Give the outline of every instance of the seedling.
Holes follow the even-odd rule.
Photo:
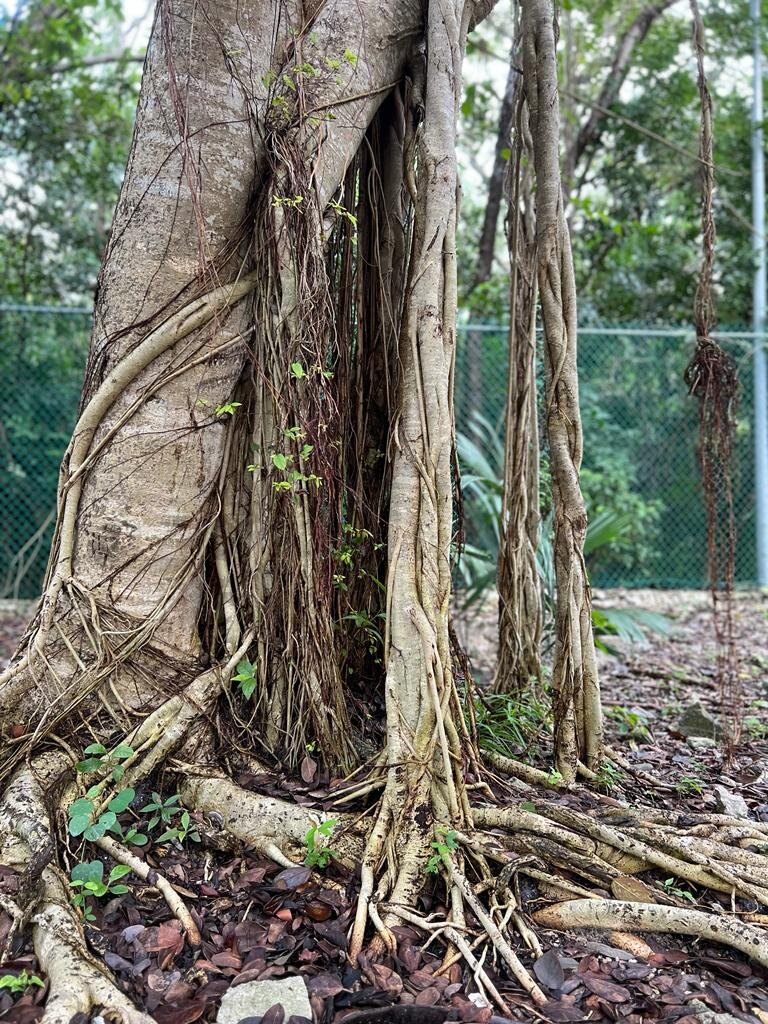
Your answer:
[[[192,826],[189,812],[178,806],[180,796],[176,794],[164,800],[158,792],[152,792],[152,801],[141,809],[141,813],[151,814],[147,827],[151,830],[161,823],[167,827],[157,838],[157,843],[172,840],[183,842],[187,837],[196,842],[200,842],[200,836],[196,829]],[[179,822],[174,823],[174,818],[180,813]]]
[[[318,845],[317,840],[318,835],[326,838],[330,837],[337,823],[335,819],[331,818],[317,825],[312,825],[307,832],[305,838],[305,844],[307,848],[307,853],[304,860],[306,866],[322,869],[326,868],[332,859],[338,859],[337,851],[328,845]]]
[[[74,837],[82,836],[86,841],[95,841],[102,838],[109,830],[122,837],[124,841],[144,846],[148,838],[133,828],[124,834],[122,827],[116,817],[129,806],[135,795],[135,791],[129,787],[120,790],[109,802],[106,810],[97,816],[95,801],[99,792],[99,786],[89,788],[85,797],[76,800],[68,807],[68,833]]]
[[[175,840],[181,843],[188,837],[195,842],[200,842],[200,836],[196,829],[191,826],[191,819],[188,811],[183,810],[180,816],[178,824],[167,829],[157,838],[157,842],[162,842],[171,840]]]
[[[621,771],[608,761],[600,766],[596,773],[597,781],[599,785],[608,790],[619,784],[623,777]]]
[[[677,792],[681,794],[702,794],[704,787],[703,781],[695,777],[686,775],[682,777],[675,787]]]
[[[628,708],[621,706],[615,706],[608,709],[608,715],[618,723],[618,730],[620,735],[630,739],[645,741],[650,738],[650,731],[647,724],[647,715],[641,710]]]
[[[174,816],[181,809],[177,806],[180,799],[180,795],[176,794],[164,800],[159,793],[153,792],[151,802],[142,807],[140,812],[146,814],[152,814],[147,824],[148,829],[152,829],[162,822],[164,824],[170,824]]]
[[[20,994],[26,991],[27,988],[32,985],[43,987],[44,983],[42,979],[36,975],[29,974],[25,968],[18,975],[10,974],[6,974],[0,977],[0,990],[7,989],[13,995]]]
[[[130,868],[125,865],[119,864],[112,868],[105,882],[104,879],[104,864],[100,861],[96,860],[77,864],[73,867],[70,877],[70,887],[73,891],[72,902],[74,906],[79,908],[87,921],[95,921],[95,916],[86,901],[89,896],[100,897],[107,895],[121,895],[130,891],[128,887],[122,884],[117,884],[121,878],[130,873]]]
[[[232,401],[234,402],[228,402],[216,407],[215,412],[217,416],[229,415],[233,417],[238,407],[241,407],[242,403]]]
[[[77,763],[76,770],[83,774],[109,771],[114,782],[119,782],[125,774],[125,767],[123,762],[134,754],[133,748],[127,744],[120,744],[111,751],[107,751],[106,747],[100,743],[94,743],[85,749],[84,753],[89,756]]]
[[[666,893],[689,901],[695,903],[697,898],[689,891],[680,888],[676,878],[672,877],[667,879],[661,884]]]
[[[450,852],[457,848],[456,834],[455,830],[451,830],[445,831],[439,830],[437,839],[431,842],[431,846],[436,852],[428,859],[426,867],[427,873],[433,874],[437,874],[441,863],[449,856]]]
[[[250,699],[254,692],[257,686],[257,680],[254,675],[254,666],[248,659],[242,659],[237,666],[237,673],[232,677],[235,682],[239,683],[239,687],[242,694],[246,699]]]

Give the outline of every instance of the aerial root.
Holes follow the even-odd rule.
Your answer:
[[[152,1019],[138,1010],[118,988],[104,967],[87,950],[79,919],[69,902],[68,885],[58,869],[48,866],[42,873],[42,896],[37,910],[33,916],[33,944],[42,970],[48,977],[50,990],[41,1024],[68,1024],[77,1014],[88,1014],[95,1008],[104,1008],[112,1019],[116,1018],[124,1024],[153,1024]]]
[[[117,862],[129,867],[134,874],[158,890],[164,898],[170,910],[182,925],[191,945],[195,947],[201,945],[201,934],[190,912],[181,898],[167,879],[144,861],[118,842],[105,835],[95,843]]]
[[[616,901],[601,899],[579,899],[553,905],[533,913],[533,919],[539,926],[561,930],[588,928],[613,929],[629,932],[657,932],[696,936],[727,945],[741,952],[764,967],[768,967],[768,936],[764,930],[735,918],[717,915],[691,909],[643,903]]]
[[[451,883],[459,889],[463,899],[471,909],[475,917],[482,926],[501,958],[508,966],[512,974],[537,1005],[543,1005],[547,998],[517,956],[491,915],[473,892],[467,880],[457,869],[449,857],[444,859]]]

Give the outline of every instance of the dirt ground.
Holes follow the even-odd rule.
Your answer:
[[[220,996],[231,986],[250,980],[301,974],[308,984],[316,1022],[392,1022],[438,1024],[448,1020],[485,1022],[522,1021],[673,1022],[677,1024],[768,1023],[768,973],[727,948],[700,940],[661,935],[645,936],[654,953],[650,961],[635,960],[602,933],[539,934],[546,955],[538,959],[522,947],[519,953],[549,994],[548,1003],[539,1011],[489,953],[486,968],[511,1008],[507,1019],[468,997],[478,990],[458,963],[443,974],[440,942],[424,947],[422,935],[410,926],[397,929],[398,954],[379,963],[348,961],[345,946],[359,880],[333,864],[322,874],[303,867],[283,870],[248,849],[211,854],[195,843],[153,844],[143,855],[170,878],[193,907],[203,935],[202,948],[191,949],[163,901],[129,876],[129,893],[94,904],[95,921],[85,929],[92,948],[112,970],[122,988],[162,1024],[214,1021]],[[653,785],[627,777],[618,779],[598,799],[624,799],[678,810],[681,815],[717,809],[716,785],[743,798],[753,819],[768,820],[768,597],[754,593],[737,594],[734,624],[740,658],[742,739],[731,757],[721,744],[694,749],[679,732],[680,716],[695,702],[713,716],[721,713],[709,605],[706,594],[695,592],[614,592],[594,595],[599,605],[648,607],[672,618],[672,636],[652,636],[646,645],[625,647],[617,657],[600,656],[608,738],[632,763],[659,780]],[[475,617],[463,616],[457,627],[481,680],[492,676],[496,623],[495,602],[490,598]],[[723,913],[731,899],[648,874],[643,877],[681,905]],[[0,989],[0,1021],[37,1024],[47,992],[36,985],[20,997]],[[268,780],[243,777],[239,782],[322,807],[334,788],[290,779]],[[0,613],[0,657],[7,657],[24,622],[23,608]],[[26,943],[16,940],[2,971],[36,971],[35,957]],[[442,893],[438,885],[423,898],[422,913],[443,913]],[[546,764],[546,735],[522,755]],[[596,798],[564,794],[562,799],[588,809]],[[534,890],[521,892],[524,909],[534,909],[539,898]],[[13,892],[14,879],[0,871],[0,891]],[[200,829],[215,840],[215,822],[199,821]],[[0,946],[10,923],[0,914]]]

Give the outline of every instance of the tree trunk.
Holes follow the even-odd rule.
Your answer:
[[[538,1005],[546,999],[505,935],[509,920],[529,944],[532,934],[515,908],[512,874],[543,856],[586,878],[612,879],[611,849],[635,864],[764,900],[764,857],[710,843],[704,866],[691,835],[649,845],[627,830],[543,801],[537,813],[496,806],[465,711],[449,634],[456,275],[456,123],[466,31],[491,5],[455,0],[331,1],[310,12],[281,2],[209,8],[161,0],[149,50],[130,161],[101,278],[81,415],[62,467],[57,530],[42,606],[0,687],[3,735],[0,858],[19,883],[0,903],[14,930],[30,920],[39,969],[50,981],[43,1024],[63,1024],[98,1007],[123,1024],[147,1024],[87,946],[81,917],[57,860],[57,829],[66,830],[72,856],[109,856],[158,890],[194,945],[201,934],[177,891],[125,845],[131,837],[118,818],[156,772],[168,773],[191,816],[219,815],[223,833],[286,867],[307,856],[307,832],[321,845],[334,826],[333,853],[360,872],[361,890],[348,952],[353,963],[374,926],[373,950],[397,952],[397,923],[444,930],[504,1014],[510,1011],[465,937],[475,921],[515,979]],[[548,364],[548,424],[555,479],[559,595],[557,686],[558,755],[564,776],[578,753],[594,765],[596,678],[589,676],[588,596],[581,557],[584,518],[578,495],[579,427],[576,399],[572,280],[557,172],[556,99],[551,13],[544,2],[528,6],[527,72],[540,201],[537,242]],[[332,770],[358,759],[367,769],[335,788],[336,814],[239,788],[227,774],[233,768],[314,771],[308,747]],[[430,871],[441,874],[449,914],[436,926],[416,914],[417,897]],[[509,859],[523,843],[533,858]]]
[[[510,63],[499,115],[492,170],[487,185],[487,196],[470,299],[470,312],[473,319],[483,320],[483,299],[482,286],[489,281],[493,266],[499,215],[503,198],[505,175],[509,164],[510,140],[517,94],[521,76],[515,60],[519,50],[519,41],[515,39],[510,51]],[[468,377],[467,383],[468,409],[482,411],[482,399],[484,387],[482,359],[484,341],[483,332],[470,330],[466,337]]]
[[[536,559],[540,529],[539,488],[538,402],[536,382],[536,248],[530,169],[523,153],[530,148],[530,139],[525,138],[525,108],[521,98],[518,107],[518,122],[508,184],[508,238],[511,272],[510,299],[510,333],[501,536],[497,572],[499,599],[499,643],[497,668],[492,688],[497,692],[518,692],[541,675],[540,652],[542,621],[541,587]]]
[[[587,521],[579,480],[583,444],[579,406],[577,362],[576,298],[569,234],[565,220],[559,162],[559,116],[555,36],[551,0],[534,0],[523,9],[523,46],[526,97],[530,112],[536,180],[536,236],[539,288],[543,321],[546,386],[546,424],[549,443],[554,509],[554,553],[557,593],[555,658],[552,675],[555,721],[555,758],[557,769],[566,781],[573,782],[580,759],[591,769],[597,766],[601,757],[602,735],[599,683],[591,622],[591,600],[583,552]]]

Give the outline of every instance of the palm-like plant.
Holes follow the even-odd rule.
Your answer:
[[[496,563],[500,540],[502,496],[503,432],[476,410],[471,416],[469,432],[457,432],[457,450],[461,471],[467,539],[459,558],[457,588],[461,592],[463,609],[473,608],[496,583]],[[670,620],[663,615],[642,609],[629,608],[623,609],[595,606],[592,612],[592,622],[598,648],[616,654],[607,638],[611,636],[631,642],[643,642],[648,631],[667,635],[671,629]],[[597,554],[627,538],[634,524],[632,514],[602,510],[589,519],[584,549],[587,566]],[[541,582],[545,621],[551,624],[554,615],[555,579],[552,540],[552,514],[543,519],[537,554],[537,562]]]

